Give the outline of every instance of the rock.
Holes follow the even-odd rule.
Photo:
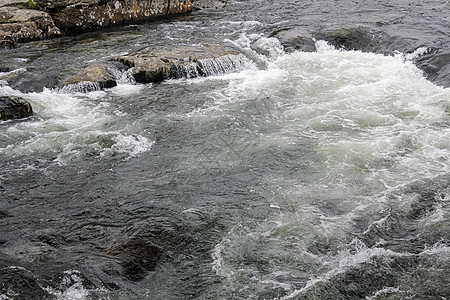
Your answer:
[[[192,9],[195,10],[199,10],[211,8],[213,9],[217,9],[225,7],[227,3],[227,0],[191,0],[192,2]]]
[[[424,46],[424,42],[418,39],[414,39],[401,37],[392,33],[386,33],[373,30],[369,30],[363,27],[358,27],[354,28],[345,28],[329,30],[316,34],[316,38],[324,40],[336,47],[348,50],[359,50],[365,52],[370,52],[388,55],[393,55],[398,52],[407,53],[411,53]],[[446,88],[450,86],[450,52],[439,45],[434,45],[434,41],[429,41],[430,45],[427,52],[413,59],[418,68],[424,71],[425,75],[428,79],[436,84]]]
[[[373,38],[373,34],[367,29],[363,27],[353,27],[351,28],[345,28],[333,29],[321,32],[315,35],[316,39],[320,40],[324,40],[328,42],[332,45],[339,49],[350,50],[360,50],[364,52],[378,52],[373,50],[380,48],[380,44],[378,40]]]
[[[71,0],[39,0],[37,5],[50,12],[57,26],[67,33],[83,31],[91,31],[103,27],[113,25],[146,20],[176,14],[186,13],[191,11],[191,0],[135,0],[87,0],[82,2]]]
[[[271,35],[272,36],[277,38],[283,46],[285,51],[289,53],[296,51],[309,52],[316,52],[315,42],[314,38],[309,34],[300,28],[290,28],[286,29],[279,30]]]
[[[1,299],[50,299],[50,294],[42,287],[45,286],[33,272],[22,267],[14,266],[6,266],[2,262],[0,265],[0,295],[7,297]]]
[[[113,58],[113,60],[118,61],[129,67],[133,68],[132,74],[137,82],[141,83],[158,82],[167,79],[174,78],[207,76],[227,73],[242,68],[246,62],[245,57],[237,51],[218,45],[203,45],[201,46],[187,46],[169,50],[154,50],[150,48],[146,48],[120,57]]]
[[[24,99],[19,97],[11,96],[0,96],[0,120],[4,120],[15,119],[25,118],[31,116],[33,112],[30,103]]]
[[[117,85],[117,83],[113,75],[110,70],[114,66],[104,63],[95,62],[90,64],[85,68],[81,70],[76,71],[70,76],[64,80],[62,84],[60,84],[62,91],[73,92],[87,92],[109,88],[113,87]]]
[[[118,239],[114,241],[104,249],[106,254],[112,256],[117,257],[120,262],[121,268],[121,275],[131,281],[137,282],[143,280],[147,275],[155,270],[160,262],[171,253],[180,251],[186,245],[186,241],[183,236],[182,224],[180,220],[173,219],[172,217],[159,216],[157,217],[150,217],[145,220],[136,222],[131,226],[127,228],[118,235]]]
[[[428,79],[436,84],[445,88],[450,87],[450,51],[441,49],[430,49],[428,52],[418,57],[415,62],[418,67],[423,70],[425,74]]]
[[[162,254],[163,249],[150,241],[142,239],[128,241],[120,246],[108,248],[106,252],[107,254],[120,257],[122,264],[122,271],[124,277],[132,281],[140,281],[147,275],[149,271],[153,271],[155,269]]]
[[[6,82],[12,89],[18,90],[24,93],[37,92],[43,92],[44,87],[49,88],[54,88],[58,82],[58,72],[53,71],[51,67],[45,72],[36,69],[31,66],[31,67],[15,69],[5,74],[0,76],[0,81]]]
[[[27,9],[21,9],[14,7],[0,7],[0,46],[8,48],[13,47],[19,42],[23,42],[50,38],[60,36],[61,32],[55,25],[52,19],[48,13],[40,11]]]

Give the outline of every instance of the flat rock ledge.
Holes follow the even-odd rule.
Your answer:
[[[15,47],[18,42],[25,42],[35,40],[39,40],[61,36],[61,31],[55,25],[50,15],[46,12],[28,9],[22,9],[15,7],[0,7],[0,47],[9,48]]]
[[[187,46],[169,50],[155,50],[150,48],[146,48],[121,56],[113,58],[113,60],[119,62],[132,69],[131,72],[137,83],[155,83],[160,82],[166,79],[202,77],[227,73],[241,69],[245,65],[246,61],[245,57],[237,51],[220,45],[202,45],[200,46]]]
[[[72,0],[37,0],[39,6],[50,12],[57,26],[66,33],[90,31],[103,27],[130,22],[142,21],[171,15],[189,13],[192,8],[191,0],[109,0],[111,1],[99,0],[73,1]]]
[[[33,113],[32,107],[28,101],[22,98],[13,96],[0,96],[0,120],[4,120],[17,119],[25,118],[31,116]]]

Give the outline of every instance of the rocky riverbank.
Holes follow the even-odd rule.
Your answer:
[[[143,1],[133,0],[113,0],[109,1],[95,0],[82,1],[66,0],[30,0],[26,1],[20,0],[0,0],[0,48],[13,48],[19,43],[50,38],[82,32],[91,31],[110,26],[135,22],[140,22],[165,17],[189,13],[194,9],[221,8],[226,4],[226,0],[150,0]]]

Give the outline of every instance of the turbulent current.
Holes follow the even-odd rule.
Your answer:
[[[225,9],[197,11],[188,16],[67,38],[24,44],[13,50],[4,50],[2,60],[23,76],[24,89],[0,82],[0,95],[21,96],[30,102],[36,114],[25,120],[0,122],[0,299],[435,299],[450,299],[450,90],[441,79],[432,82],[416,64],[425,53],[448,53],[449,39],[448,1],[395,1],[391,3],[346,1],[250,1],[230,1]],[[207,77],[173,79],[157,84],[137,84],[122,73],[117,87],[89,92],[53,88],[50,83],[42,90],[32,90],[34,80],[93,61],[100,61],[147,46],[212,43],[224,44],[241,52],[245,67],[235,72],[220,72]],[[391,36],[382,44],[391,52],[339,49],[320,39],[315,39],[316,52],[286,51],[276,33],[295,27],[310,33],[347,26],[363,26]],[[404,53],[405,45],[414,48]]]

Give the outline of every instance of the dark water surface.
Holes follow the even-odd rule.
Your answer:
[[[251,1],[231,1],[225,10],[198,11],[188,16],[47,41],[29,43],[1,53],[1,63],[20,75],[15,84],[0,83],[0,95],[19,95],[30,101],[36,114],[27,120],[0,122],[0,299],[448,299],[450,295],[450,227],[449,216],[450,182],[449,1]],[[156,85],[139,85],[124,78],[115,88],[87,93],[67,93],[54,88],[58,74],[148,46],[165,47],[214,43],[231,45],[247,57],[247,67],[239,72],[203,78],[170,80]],[[364,51],[338,50],[318,39],[324,32],[344,28],[360,28],[372,41]],[[316,52],[285,52],[280,42],[285,31],[317,37]]]

